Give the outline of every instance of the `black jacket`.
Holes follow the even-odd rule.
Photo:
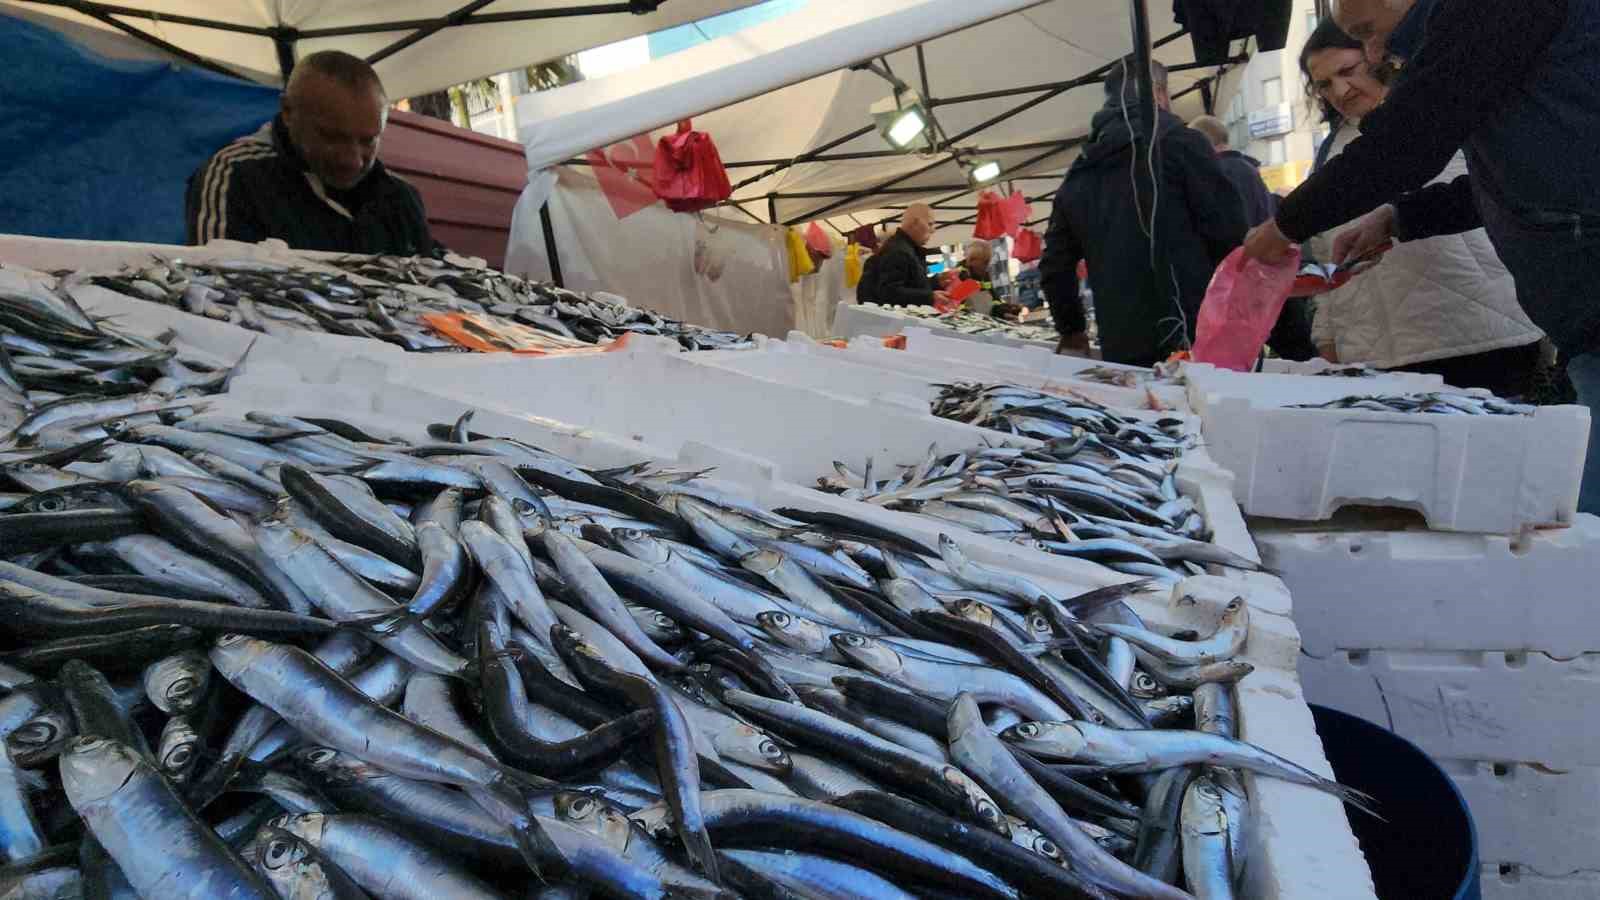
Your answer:
[[[186,209],[189,243],[200,244],[217,237],[252,242],[278,237],[294,249],[358,253],[414,255],[432,253],[435,248],[420,196],[412,186],[387,171],[380,161],[360,183],[343,195],[348,205],[335,201],[294,150],[280,115],[254,134],[236,140],[216,153],[190,177],[187,188]]]
[[[1162,175],[1156,199],[1155,255],[1141,223],[1148,220],[1152,197],[1146,159],[1148,143],[1140,139],[1138,161],[1134,163],[1132,132],[1114,98],[1093,118],[1091,136],[1056,195],[1040,267],[1043,285],[1059,332],[1064,336],[1084,331],[1086,321],[1077,295],[1076,264],[1085,258],[1094,295],[1099,338],[1106,361],[1149,366],[1190,345],[1200,302],[1218,263],[1241,241],[1247,229],[1243,209],[1208,140],[1168,112],[1159,113],[1156,153]],[[1139,204],[1135,204],[1133,179],[1139,184]]]
[[[1260,161],[1239,151],[1230,149],[1219,153],[1218,159],[1225,175],[1234,186],[1244,205],[1247,224],[1253,228],[1271,218],[1274,208],[1273,200],[1259,172]]]
[[[864,264],[862,276],[857,286],[858,301],[898,306],[931,305],[934,289],[927,274],[927,266],[923,250],[901,231],[897,231]]]

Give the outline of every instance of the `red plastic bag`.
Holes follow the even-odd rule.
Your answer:
[[[654,163],[654,186],[656,192],[674,212],[691,212],[712,207],[731,196],[731,186],[719,154],[710,136],[702,132],[693,131],[689,120],[679,121],[675,134],[661,138],[657,144]]]
[[[1013,249],[1012,256],[1020,262],[1029,262],[1039,260],[1042,255],[1042,240],[1039,234],[1031,229],[1021,229],[1015,237],[1015,245]]]
[[[1006,234],[1006,223],[1002,199],[993,191],[984,191],[979,194],[976,222],[973,233],[975,238],[981,240],[991,240]]]
[[[1016,239],[1031,215],[1031,209],[1024,195],[1019,191],[1013,190],[1003,201],[1002,211],[1005,219],[1005,234]]]
[[[825,259],[831,257],[833,246],[831,241],[818,223],[812,222],[807,227],[804,233],[805,240],[808,248],[815,255]]]
[[[1282,261],[1270,264],[1245,259],[1242,248],[1236,248],[1218,268],[1209,285],[1199,313],[1192,356],[1194,360],[1238,371],[1248,371],[1252,369],[1288,297],[1300,265],[1300,252],[1296,247]]]

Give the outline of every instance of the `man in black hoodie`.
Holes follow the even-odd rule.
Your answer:
[[[1166,69],[1152,62],[1157,108],[1155,146],[1141,133],[1134,62],[1127,58],[1106,77],[1106,105],[1093,117],[1090,137],[1056,195],[1040,267],[1042,282],[1061,340],[1058,352],[1087,353],[1086,321],[1077,290],[1076,265],[1086,258],[1104,360],[1146,367],[1191,344],[1199,307],[1216,266],[1242,239],[1247,229],[1243,204],[1219,164],[1208,140],[1170,112]],[[1152,158],[1161,176],[1153,191],[1150,170]]]

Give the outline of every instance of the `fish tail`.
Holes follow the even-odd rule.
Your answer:
[[[1378,801],[1373,797],[1361,791],[1330,781],[1325,780],[1318,786],[1323,790],[1336,796],[1344,803],[1353,807],[1382,822],[1389,821],[1377,811]]]
[[[696,829],[679,826],[679,836],[690,859],[694,861],[706,877],[718,885],[722,883],[717,864],[716,856],[708,834],[703,827]]]

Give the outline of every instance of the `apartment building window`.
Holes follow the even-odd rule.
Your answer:
[[[1262,81],[1264,98],[1262,103],[1266,106],[1276,106],[1283,102],[1282,78],[1274,77]]]

